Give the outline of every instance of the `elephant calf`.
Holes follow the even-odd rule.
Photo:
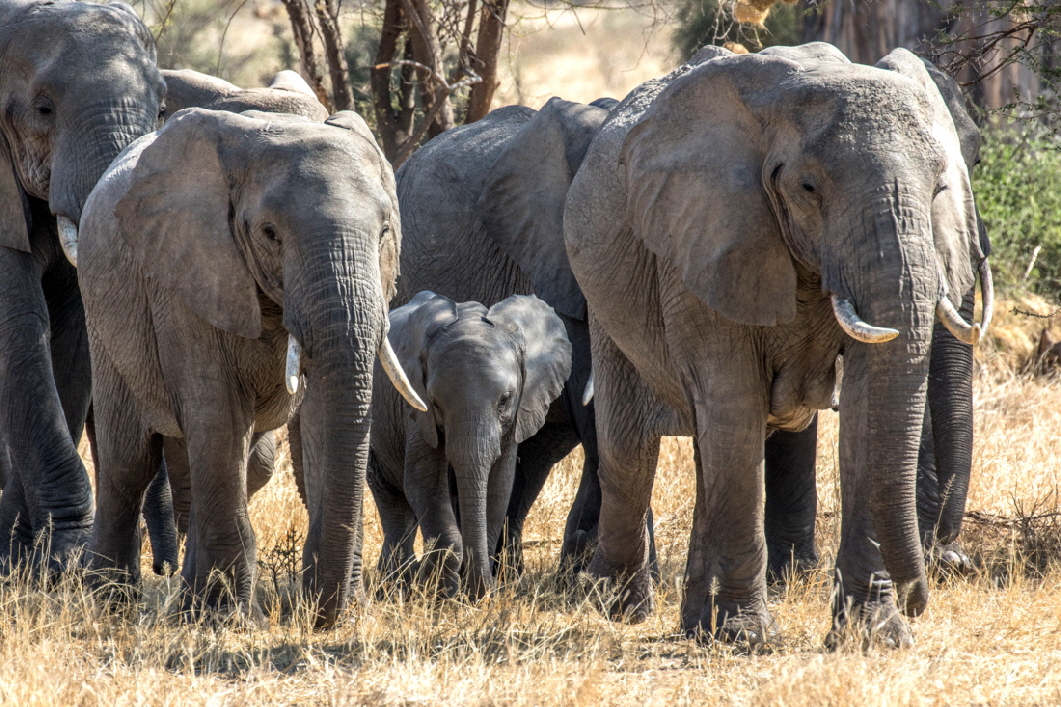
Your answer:
[[[488,308],[476,302],[457,303],[426,290],[390,313],[390,340],[413,388],[429,409],[408,414],[408,407],[377,375],[373,406],[373,429],[368,481],[380,513],[385,536],[379,566],[383,576],[395,577],[408,572],[413,563],[413,539],[419,523],[426,548],[434,548],[421,565],[421,576],[438,578],[447,597],[456,594],[462,569],[468,592],[478,599],[493,585],[490,552],[499,543],[515,477],[517,444],[536,433],[545,424],[546,414],[571,372],[571,346],[563,323],[550,306],[534,296],[514,295]]]

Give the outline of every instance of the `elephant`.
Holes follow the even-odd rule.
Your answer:
[[[779,631],[766,605],[763,473],[765,439],[773,428],[797,433],[833,401],[837,356],[843,354],[844,376],[839,406],[842,527],[834,577],[833,620],[825,645],[835,648],[849,638],[896,647],[911,645],[914,636],[901,615],[919,616],[928,604],[928,585],[917,523],[916,479],[934,322],[937,317],[966,345],[978,342],[982,326],[964,321],[954,304],[972,289],[985,256],[962,145],[946,102],[920,59],[899,48],[875,67],[853,64],[831,45],[816,43],[751,56],[706,47],[675,72],[637,87],[613,111],[594,138],[566,195],[563,230],[571,268],[588,304],[602,494],[599,541],[587,572],[615,589],[611,617],[641,621],[654,609],[645,525],[661,435],[694,436],[697,488],[681,611],[681,629],[700,640],[740,641],[755,646],[775,642]]]
[[[551,98],[540,111],[516,105],[496,109],[477,122],[444,132],[411,156],[396,173],[405,230],[395,305],[405,304],[421,290],[430,290],[456,301],[477,301],[489,307],[514,294],[534,294],[553,307],[565,324],[572,349],[571,376],[540,431],[519,443],[518,460],[506,522],[505,547],[497,546],[496,553],[506,552],[514,570],[522,569],[522,525],[551,468],[581,442],[585,456],[580,486],[568,517],[561,554],[565,578],[578,573],[595,540],[600,499],[596,470],[598,464],[593,403],[583,406],[583,394],[590,377],[590,351],[584,299],[568,265],[562,239],[562,199],[592,137],[617,101],[605,98],[588,105]],[[518,211],[521,219],[508,218]]]
[[[295,71],[285,70],[276,73],[268,87],[244,89],[219,78],[191,70],[161,70],[167,89],[166,103],[168,112],[173,115],[180,110],[194,107],[235,112],[250,110],[300,115],[315,122],[324,122],[328,116],[328,111],[320,102],[308,84]]]
[[[927,560],[941,573],[964,573],[972,569],[972,561],[957,542],[971,476],[973,441],[973,406],[972,402],[973,348],[958,339],[938,320],[932,331],[926,411],[917,468],[917,506],[922,545]],[[815,473],[817,430],[816,420],[803,432],[774,431],[765,452],[765,533],[768,556],[768,576],[775,581],[783,579],[792,569],[798,571],[817,566],[818,555],[815,540],[816,492]],[[982,135],[967,110],[964,97],[955,81],[924,60],[924,67],[947,105],[960,141],[963,160],[970,173],[978,162]],[[983,321],[990,322],[993,308],[993,285],[987,260],[992,248],[982,220],[977,213],[981,249],[985,257],[978,272],[984,284]],[[968,291],[959,310],[964,319],[973,318],[974,291]]]
[[[157,128],[164,109],[165,84],[155,64],[156,52],[151,33],[125,3],[105,5],[64,1],[0,0],[0,120],[0,309],[5,313],[0,325],[0,471],[4,484],[0,507],[0,532],[7,540],[0,547],[0,566],[29,562],[55,571],[66,567],[71,553],[85,543],[93,521],[92,489],[77,449],[91,401],[91,372],[81,293],[73,263],[76,253],[72,249],[85,200],[104,170],[127,144]],[[33,550],[43,533],[50,532],[48,557]]]
[[[82,226],[80,277],[85,303],[95,384],[94,399],[100,460],[96,519],[87,553],[88,576],[133,588],[138,584],[140,543],[136,518],[146,488],[161,463],[162,437],[183,438],[191,468],[191,504],[180,606],[183,615],[255,615],[255,537],[247,515],[247,462],[253,436],[286,424],[296,408],[300,410],[302,459],[310,523],[303,554],[303,591],[316,607],[316,625],[332,627],[351,597],[360,594],[361,510],[368,456],[374,356],[409,403],[422,408],[387,340],[386,304],[393,294],[401,232],[392,172],[363,120],[354,112],[339,112],[320,125],[299,116],[250,111],[242,114],[192,108],[175,114],[160,130],[134,143],[118,158],[89,197]]]
[[[515,478],[518,445],[542,429],[552,402],[559,396],[571,370],[571,347],[563,322],[548,305],[533,295],[514,295],[488,308],[477,302],[459,303],[425,290],[390,313],[389,339],[416,393],[427,403],[428,410],[409,413],[400,397],[381,383],[377,372],[368,483],[379,510],[384,537],[379,566],[382,577],[404,579],[413,563],[413,541],[419,524],[425,548],[434,548],[420,565],[421,576],[440,580],[443,594],[452,597],[459,591],[461,569],[469,596],[480,599],[494,585],[491,557],[502,533]]]

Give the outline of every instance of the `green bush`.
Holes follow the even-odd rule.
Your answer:
[[[1042,295],[1057,298],[1061,293],[1061,141],[1047,130],[1030,121],[1010,127],[987,130],[980,155],[980,165],[973,170],[973,183],[978,206],[992,242],[992,258],[996,281],[1002,287],[1022,285]],[[1042,246],[1027,282],[1023,278],[1036,246]]]

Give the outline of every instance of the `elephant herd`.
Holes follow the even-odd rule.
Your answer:
[[[697,485],[681,612],[682,630],[698,639],[772,643],[778,630],[766,603],[767,580],[814,566],[816,411],[832,407],[840,412],[842,535],[836,559],[830,646],[851,634],[897,647],[913,641],[907,622],[927,605],[926,559],[961,570],[970,562],[957,545],[972,461],[972,349],[991,320],[990,246],[969,185],[981,138],[953,81],[903,49],[871,66],[854,64],[827,43],[772,48],[751,56],[707,46],[671,74],[638,86],[620,102],[606,97],[587,105],[552,98],[540,111],[513,105],[437,136],[393,173],[363,118],[348,110],[329,116],[297,73],[282,71],[268,88],[245,89],[192,71],[158,71],[152,36],[129,7],[58,0],[0,0],[0,535],[0,564],[54,572],[79,568],[96,585],[136,587],[140,579],[141,514],[147,522],[158,572],[177,565],[179,536],[185,538],[181,608],[185,613],[255,612],[256,549],[246,501],[272,474],[275,429],[288,425],[295,476],[309,516],[302,586],[325,628],[362,592],[362,505],[368,486],[382,520],[381,582],[433,582],[439,596],[487,594],[503,561],[520,570],[522,526],[552,467],[580,443],[586,458],[563,538],[560,572],[588,574],[607,588],[612,617],[637,622],[653,611],[655,556],[650,501],[661,436],[692,436]],[[85,429],[96,461],[95,493],[76,449]],[[977,280],[983,290],[980,321],[971,324]],[[413,552],[418,529],[426,552]]]

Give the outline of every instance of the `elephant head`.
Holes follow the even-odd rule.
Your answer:
[[[326,108],[322,105],[307,83],[295,72],[287,70],[277,73],[267,87],[244,89],[221,79],[191,70],[162,70],[162,75],[167,85],[167,109],[170,115],[183,109],[194,107],[235,112],[251,110],[299,115],[316,122],[323,122],[328,116]]]
[[[496,546],[509,502],[515,470],[515,446],[541,429],[551,403],[558,397],[571,369],[571,347],[563,323],[550,306],[533,296],[514,295],[488,308],[476,302],[457,303],[425,290],[391,313],[390,337],[404,370],[428,409],[411,413],[424,444],[443,451],[455,474],[461,529],[449,537],[460,537],[463,547],[450,549],[463,560],[465,579],[473,596],[481,597],[493,584],[489,552]],[[406,491],[414,481],[406,478]]]
[[[280,307],[289,342],[287,385],[295,393],[304,373],[306,388],[301,407],[302,452],[310,527],[304,550],[304,589],[318,600],[319,623],[331,624],[347,601],[351,574],[359,575],[360,548],[355,546],[368,453],[373,361],[378,351],[384,369],[410,402],[423,407],[401,371],[388,342],[386,310],[397,274],[400,222],[392,171],[358,114],[339,112],[322,125],[289,115],[257,114],[253,116],[190,108],[173,116],[161,130],[130,148],[129,157],[140,151],[114,212],[133,259],[153,281],[214,328],[254,340],[262,335],[263,310]],[[86,269],[92,251],[86,249]]]
[[[75,260],[76,229],[86,197],[113,159],[128,143],[158,127],[166,88],[155,64],[154,39],[133,11],[123,3],[104,5],[74,2],[30,2],[7,0],[0,5],[0,64],[4,67],[0,96],[0,246],[29,252],[29,198],[44,200],[58,221],[60,236],[71,260]]]
[[[844,337],[845,380],[841,404],[841,463],[847,487],[865,489],[873,527],[846,528],[837,565],[843,577],[864,577],[867,559],[849,550],[854,537],[874,537],[905,613],[917,615],[928,601],[924,565],[916,524],[915,479],[933,323],[937,316],[964,342],[976,342],[980,327],[963,322],[954,307],[971,288],[984,253],[962,145],[945,102],[921,61],[906,53],[902,72],[856,65],[826,45],[737,57],[720,52],[676,74],[625,135],[619,154],[629,224],[634,234],[659,260],[672,266],[683,286],[727,320],[751,327],[779,327],[796,322],[799,288],[812,287],[829,296]],[[845,519],[854,498],[845,490]],[[846,586],[847,595],[868,590]]]

